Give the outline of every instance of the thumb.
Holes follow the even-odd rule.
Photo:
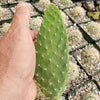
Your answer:
[[[30,15],[30,10],[28,6],[29,5],[23,2],[22,2],[18,4],[16,8],[16,11],[13,17],[12,23],[11,24],[11,28],[10,26],[11,30],[15,30],[17,26],[17,29],[24,29],[22,30],[26,29],[24,30],[29,29],[29,25]]]

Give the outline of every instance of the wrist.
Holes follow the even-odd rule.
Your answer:
[[[14,79],[10,77],[10,78],[4,76],[3,79],[0,80],[0,98],[2,98],[2,100],[23,100],[21,99],[22,97],[25,93],[26,92],[28,91],[24,91],[26,90],[24,89],[29,90],[25,88],[28,88],[29,84],[29,83],[24,81],[23,79],[23,81],[21,80],[15,79],[17,78]]]

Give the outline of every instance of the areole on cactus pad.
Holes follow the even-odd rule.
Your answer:
[[[50,98],[50,100],[55,100],[59,98],[62,94],[66,85],[67,81],[68,73],[69,60],[68,55],[69,57],[68,41],[66,31],[61,15],[60,10],[54,5],[50,5],[45,12],[44,15],[42,23],[40,29],[37,39],[36,46],[36,70],[35,74],[36,80],[39,84],[40,87],[42,91],[46,96]]]

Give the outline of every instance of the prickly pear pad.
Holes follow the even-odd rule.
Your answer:
[[[59,98],[62,94],[64,90],[65,86],[67,82],[68,70],[69,61],[68,57],[69,53],[68,46],[68,41],[65,27],[62,19],[61,14],[58,8],[54,5],[50,5],[45,12],[44,15],[42,24],[40,28],[40,31],[37,38],[36,49],[36,70],[35,75],[36,79],[39,84],[41,89],[46,96],[50,98],[50,100],[55,100]]]

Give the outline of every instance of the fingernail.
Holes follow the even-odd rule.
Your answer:
[[[26,3],[23,2],[19,3],[16,7],[16,9],[26,7],[28,6]]]

